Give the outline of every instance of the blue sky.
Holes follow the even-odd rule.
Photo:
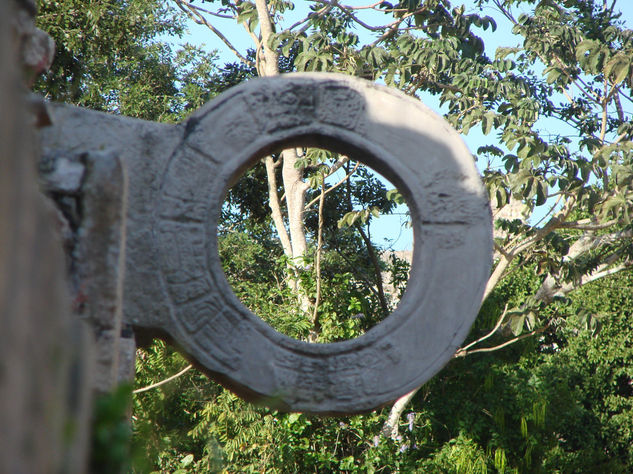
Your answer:
[[[413,237],[411,230],[403,224],[407,222],[406,209],[396,209],[395,215],[381,217],[372,227],[372,240],[381,246],[389,241],[395,250],[403,250],[412,249]],[[209,51],[217,51],[221,63],[238,61],[233,53],[206,27],[189,22],[189,33],[175,43],[188,43],[202,46]],[[492,7],[486,7],[482,13],[496,18],[498,27],[496,32],[479,30],[478,34],[485,40],[487,54],[493,58],[497,46],[510,46],[520,44],[520,39],[512,35],[509,23]],[[230,19],[213,18],[213,25],[221,31],[236,47],[243,54],[254,45],[252,40],[244,28]],[[470,150],[474,152],[481,146],[492,141],[491,136],[485,137],[479,128],[474,128],[463,138]],[[282,26],[289,26],[309,13],[308,2],[296,1],[296,10],[285,13]],[[633,0],[620,0],[616,7],[622,14],[622,19],[629,28],[633,28]],[[538,126],[553,133],[566,134],[564,123],[540,122]],[[436,98],[430,95],[426,95],[421,98],[425,104],[439,113],[443,112]],[[387,17],[379,12],[369,12],[368,23],[379,24],[385,22]],[[362,43],[372,42],[372,34],[365,29],[357,29]],[[367,0],[347,0],[344,4],[357,6],[372,3]],[[474,1],[470,0],[465,3],[467,12],[474,13],[478,11],[474,6]],[[211,9],[216,5],[210,3],[202,4],[197,1],[197,5]],[[455,7],[463,2],[452,2]]]

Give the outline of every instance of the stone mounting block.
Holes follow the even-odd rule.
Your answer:
[[[123,319],[134,327],[161,329],[201,368],[241,396],[282,410],[330,414],[348,414],[368,411],[390,402],[428,381],[452,356],[466,336],[479,308],[492,260],[492,226],[488,199],[470,153],[450,124],[419,102],[397,91],[356,78],[333,74],[290,74],[251,80],[224,92],[179,125],[166,125],[107,115],[66,106],[55,106],[52,126],[43,135],[48,148],[75,151],[88,148],[113,150],[125,165],[128,177],[123,305]],[[389,317],[356,339],[328,344],[310,344],[281,335],[248,310],[235,296],[223,274],[217,250],[217,221],[228,187],[249,167],[266,154],[290,146],[314,146],[344,153],[369,165],[393,182],[404,196],[411,212],[415,243],[410,279],[400,305]]]

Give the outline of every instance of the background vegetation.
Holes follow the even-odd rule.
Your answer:
[[[178,472],[413,472],[631,472],[633,468],[633,278],[631,274],[633,189],[631,105],[633,34],[619,19],[617,1],[478,0],[465,7],[442,0],[380,2],[360,9],[332,1],[306,1],[311,13],[294,21],[291,2],[277,0],[196,2],[148,0],[41,1],[38,24],[56,40],[58,53],[52,70],[34,87],[51,99],[151,120],[176,121],[223,90],[250,77],[284,71],[337,71],[383,82],[414,96],[437,98],[449,122],[464,134],[481,134],[482,145],[475,154],[496,211],[495,265],[478,320],[452,362],[429,383],[383,410],[343,419],[280,413],[246,404],[193,369],[165,385],[134,395],[132,470]],[[376,213],[390,213],[399,197],[346,157],[307,150],[292,157],[281,152],[251,170],[229,195],[221,228],[220,250],[225,271],[238,296],[261,317],[294,338],[325,341],[354,337],[385,316],[397,299],[381,297],[379,274],[391,265],[396,282],[403,283],[407,268],[400,260],[377,263],[371,256],[384,250],[367,240]],[[280,167],[292,159],[308,204],[332,187],[324,178],[338,165],[351,177],[331,192],[321,220],[313,210],[301,223],[307,247],[300,255],[289,254],[279,238],[293,217],[282,213],[282,226],[269,215],[268,205],[288,189]],[[137,353],[137,388],[165,379],[188,365],[173,349],[158,341]],[[236,52],[236,63],[220,64],[215,56],[189,44],[175,51],[171,38],[182,34],[190,16]],[[252,48],[241,52],[218,27],[218,20],[229,21],[252,34]],[[506,42],[492,51],[483,39],[495,28],[513,33],[495,41]],[[271,189],[269,166],[279,178]],[[111,432],[102,439],[121,439]]]

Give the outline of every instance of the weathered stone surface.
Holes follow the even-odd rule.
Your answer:
[[[42,160],[40,166],[40,175],[43,179],[43,186],[46,191],[51,192],[69,194],[75,194],[80,192],[81,185],[85,174],[85,165],[78,160],[77,157],[72,158],[61,156],[55,159],[50,165]]]
[[[42,134],[47,148],[71,153],[101,149],[105,155],[117,155],[130,175],[127,203],[126,261],[123,300],[124,321],[134,326],[161,329],[211,375],[241,395],[289,410],[323,413],[353,413],[372,409],[391,401],[424,383],[448,361],[466,335],[478,310],[492,260],[491,212],[472,157],[458,136],[445,121],[418,102],[399,93],[358,79],[330,74],[289,75],[249,81],[223,94],[177,126],[161,125],[57,105],[52,112],[54,125]],[[329,148],[361,159],[395,183],[409,204],[414,227],[415,245],[410,282],[397,310],[384,321],[357,339],[333,344],[308,344],[279,334],[243,306],[234,295],[221,270],[217,249],[217,222],[227,187],[249,166],[270,151],[298,145]]]
[[[94,383],[94,389],[99,393],[105,393],[114,389],[119,383],[133,380],[135,346],[132,334],[123,338],[123,286],[125,269],[127,184],[127,175],[120,157],[112,151],[89,151],[81,153],[69,153],[65,151],[49,149],[40,159],[39,170],[42,188],[50,196],[57,207],[57,219],[64,243],[73,294],[75,315],[88,323],[94,335],[94,345],[97,356]]]
[[[38,190],[36,171],[37,151],[31,118],[27,111],[24,82],[18,71],[31,66],[22,55],[30,51],[29,35],[36,31],[33,20],[34,3],[28,0],[17,2],[0,1],[0,325],[0,473],[85,473],[90,414],[89,379],[92,358],[87,333],[72,316],[61,240],[56,230],[57,212]]]
[[[41,73],[49,69],[53,61],[55,50],[55,44],[52,38],[46,33],[35,26],[34,18],[37,8],[34,1],[29,0],[19,0],[15,2],[18,6],[16,10],[12,28],[19,44],[19,61],[21,65],[31,76],[27,79],[32,79]]]

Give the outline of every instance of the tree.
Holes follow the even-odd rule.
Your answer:
[[[278,155],[263,158],[268,186],[267,200],[274,227],[288,264],[285,280],[298,300],[300,310],[312,324],[308,338],[312,342],[320,340],[321,283],[321,253],[333,241],[322,238],[325,230],[324,209],[325,195],[330,193],[343,183],[356,184],[354,191],[348,185],[346,198],[339,192],[328,197],[330,203],[342,196],[347,202],[345,219],[339,222],[344,225],[352,225],[362,239],[372,268],[361,278],[368,282],[378,300],[383,318],[389,312],[389,303],[382,284],[382,265],[365,229],[359,224],[369,225],[372,218],[382,212],[390,212],[393,208],[381,183],[370,176],[364,167],[339,154],[313,150],[293,148],[281,150]],[[279,35],[274,33],[277,16],[292,8],[289,2],[257,2],[239,5],[224,1],[216,13],[186,2],[174,2],[197,23],[205,25],[233,51],[244,67],[254,67],[258,76],[273,76],[283,72],[296,70],[296,64],[302,60],[299,46],[286,33]],[[228,18],[232,16],[246,27],[253,40],[254,58],[247,53],[239,53],[226,37],[215,28],[209,18],[218,17]],[[347,178],[326,188],[326,179],[341,169],[345,169]],[[317,222],[312,229],[307,214],[313,208],[317,214]],[[315,249],[310,249],[309,234],[315,236]],[[313,288],[307,288],[306,278],[315,280]],[[357,191],[362,185],[366,188],[363,196]],[[353,35],[346,35],[348,43],[354,41]],[[354,209],[352,200],[360,205],[361,209]],[[318,195],[307,202],[309,194]],[[368,193],[370,180],[374,190]]]
[[[422,389],[416,399],[422,398],[425,402],[409,407],[416,418],[416,425],[430,424],[433,437],[427,452],[418,454],[426,471],[457,472],[478,472],[471,467],[483,464],[490,470],[528,472],[627,472],[631,467],[630,439],[631,433],[630,415],[633,401],[630,382],[631,352],[631,274],[622,274],[598,280],[579,289],[568,310],[578,315],[569,318],[554,332],[546,333],[538,338],[527,338],[493,357],[483,353],[458,359]],[[497,291],[512,301],[520,300],[525,292],[538,288],[540,278],[531,268],[520,270],[513,282],[505,280]],[[420,444],[420,432],[405,433]],[[465,463],[470,464],[471,470],[454,468]],[[597,315],[597,320],[586,319],[590,313]]]
[[[174,411],[164,418],[191,429],[191,436],[170,436],[171,466],[216,451],[214,438],[222,443],[226,462],[236,469],[292,466],[320,469],[437,469],[465,464],[475,469],[579,469],[580,465],[599,469],[599,452],[622,452],[610,432],[625,433],[627,428],[574,408],[597,401],[581,390],[563,390],[570,378],[555,385],[556,365],[568,361],[581,383],[589,379],[577,361],[604,341],[590,338],[601,318],[582,293],[608,284],[631,267],[632,160],[630,115],[633,47],[631,33],[619,19],[616,2],[580,1],[479,0],[469,6],[453,8],[447,0],[384,2],[354,7],[333,1],[304,2],[311,10],[304,18],[291,18],[291,1],[172,2],[234,51],[238,62],[213,75],[214,92],[252,74],[269,75],[284,71],[336,71],[382,81],[411,95],[439,101],[448,120],[465,135],[483,134],[476,155],[496,213],[495,266],[487,287],[481,313],[465,345],[456,352],[454,363],[423,389],[396,402],[392,410],[335,421],[283,415],[246,406],[227,393],[208,388],[200,408],[201,392],[193,388],[181,402],[188,404],[186,420]],[[361,208],[341,207],[349,216],[341,224],[356,222],[341,232],[305,211],[305,205],[329,191],[322,177],[340,164],[349,175],[354,166],[345,157],[291,150],[263,158],[263,166],[250,172],[228,197],[221,247],[226,273],[239,296],[248,296],[247,304],[272,324],[279,324],[295,337],[328,340],[358,335],[367,321],[352,316],[367,313],[374,322],[383,317],[375,268],[368,250],[363,257],[352,249],[368,248],[357,225],[363,215],[371,223],[371,200],[361,201]],[[560,436],[578,436],[583,427],[570,422],[578,412],[604,430],[605,436],[592,438],[593,449],[582,443],[560,447]],[[550,392],[558,414],[553,422],[543,419],[538,391],[527,388],[535,371]],[[221,30],[220,19],[244,27],[253,40],[252,52],[239,50]],[[508,43],[491,51],[479,35],[506,24],[513,31]],[[139,396],[139,416],[148,421],[152,415],[151,400],[176,401],[164,385],[159,392]],[[163,363],[172,353],[155,347],[148,354],[157,361],[156,377],[138,376],[142,384],[178,371]],[[605,379],[601,391],[615,380],[621,409],[628,401],[624,371]],[[351,192],[360,166],[346,183],[329,192],[342,203]],[[620,361],[611,346],[600,359],[601,368]],[[192,387],[202,384],[190,371],[177,382]],[[476,405],[471,394],[488,390],[486,405]],[[256,265],[247,273],[236,264],[243,255]],[[452,418],[443,407],[449,389],[454,400]],[[269,440],[295,444],[292,452],[277,449]],[[614,311],[602,317],[618,333]],[[344,312],[327,306],[330,300],[347,303]],[[360,197],[369,196],[362,177],[357,181]],[[197,102],[191,99],[186,106],[166,108],[182,113]],[[501,388],[505,393],[498,404],[492,400]],[[83,91],[87,86],[86,75],[77,80]],[[321,272],[314,272],[319,257],[324,263]],[[283,201],[290,206],[285,217],[280,208]],[[358,293],[341,294],[351,284]],[[321,280],[321,298],[317,298],[316,281]],[[388,213],[388,200],[376,207]],[[186,92],[175,83],[175,97]],[[320,277],[323,272],[336,277],[331,281]],[[630,468],[630,460],[612,469]],[[630,290],[630,279],[617,279]],[[231,218],[237,209],[244,219]],[[321,327],[315,327],[314,307]],[[618,316],[630,320],[630,310]],[[597,400],[600,407],[614,400]],[[482,16],[483,7],[495,17]],[[573,410],[562,410],[568,400]],[[376,197],[386,199],[385,188]],[[386,438],[373,439],[382,430]],[[325,213],[337,206],[322,206]],[[273,217],[262,210],[270,206]]]
[[[161,37],[183,35],[185,21],[163,0],[125,2],[117,0],[94,2],[39,0],[38,5],[37,25],[55,40],[56,52],[52,66],[35,84],[34,89],[42,93],[50,100],[65,102],[97,110],[157,121],[176,121],[189,111],[194,110],[208,100],[213,94],[213,82],[216,72],[212,61],[213,55],[204,53],[198,48],[188,45],[175,52]],[[178,83],[187,83],[186,87],[179,87]]]
[[[497,260],[483,299],[491,295],[498,284],[522,265],[536,263],[543,280],[536,291],[489,323],[494,331],[506,326],[515,337],[504,344],[548,330],[558,317],[557,301],[585,284],[631,267],[632,146],[630,140],[633,132],[622,104],[631,102],[633,40],[630,30],[624,29],[614,3],[566,0],[562,6],[550,1],[532,2],[517,0],[476,1],[476,7],[494,6],[499,19],[508,22],[521,45],[500,46],[491,58],[474,29],[496,29],[496,20],[438,0],[348,6],[339,2],[309,1],[311,13],[287,27],[282,26],[282,15],[295,6],[288,1],[225,2],[213,10],[174,0],[194,21],[208,26],[243,61],[248,61],[212,23],[217,16],[231,17],[245,28],[254,40],[256,70],[260,76],[279,74],[279,55],[294,56],[294,71],[337,71],[381,80],[412,95],[434,94],[447,111],[446,118],[464,134],[479,125],[486,136],[495,131],[498,137],[477,150],[478,159],[487,161],[483,177],[498,211],[514,201],[522,203],[524,216],[519,219],[498,219]],[[278,162],[266,157],[270,204],[275,225],[286,255],[295,259],[305,256],[307,248],[302,214],[308,185],[304,179],[305,169],[293,150],[285,150]],[[282,221],[273,167],[281,166],[288,210],[288,231]],[[384,431],[396,436],[395,423],[408,398],[398,402]],[[456,358],[489,348],[480,348],[483,337],[457,351]],[[364,13],[382,11],[390,19],[382,25],[363,18]],[[353,28],[365,29],[373,35],[371,43],[362,45]],[[558,121],[578,135],[549,132],[549,127]],[[514,9],[526,12],[515,18]],[[307,312],[307,302],[302,300],[302,309]]]

